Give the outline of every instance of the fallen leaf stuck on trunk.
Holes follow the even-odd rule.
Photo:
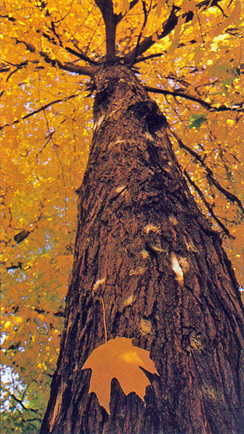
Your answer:
[[[149,355],[149,351],[140,348],[132,345],[132,339],[129,339],[121,337],[117,337],[108,341],[104,344],[95,349],[85,363],[83,369],[92,368],[92,373],[89,392],[95,392],[100,404],[109,412],[110,391],[112,378],[117,378],[123,390],[126,395],[134,391],[142,400],[145,394],[145,387],[150,384],[146,376],[139,367],[141,367],[152,373],[157,373],[155,366]]]

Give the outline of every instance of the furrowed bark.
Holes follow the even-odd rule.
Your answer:
[[[130,70],[118,63],[102,65],[95,73],[96,96],[94,106],[94,134],[88,163],[82,186],[79,190],[78,224],[72,280],[67,297],[65,327],[62,338],[61,351],[52,385],[49,405],[42,425],[41,434],[84,434],[239,434],[243,432],[244,370],[244,316],[237,283],[231,265],[222,248],[220,238],[200,212],[190,194],[168,139],[166,119]],[[95,348],[104,343],[107,334],[108,340],[117,336],[132,338],[137,346],[148,350],[159,375],[146,373],[150,382],[143,401],[134,393],[125,395],[116,378],[111,385],[110,415],[99,403],[95,393],[88,394],[91,369],[82,370],[84,363]]]

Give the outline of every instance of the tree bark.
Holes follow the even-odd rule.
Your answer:
[[[82,185],[79,191],[78,224],[72,280],[66,300],[66,320],[57,368],[52,384],[50,400],[40,433],[71,434],[133,434],[240,434],[244,432],[244,312],[233,270],[221,245],[221,239],[198,209],[184,179],[167,135],[167,121],[131,70],[117,62],[100,66],[94,76],[96,91],[94,107],[94,133],[88,164]],[[110,415],[101,407],[95,394],[89,392],[90,369],[82,370],[84,363],[95,348],[116,336],[132,338],[135,345],[149,351],[158,373],[147,376],[151,384],[147,387],[144,402],[134,392],[126,396],[115,378],[111,381]]]

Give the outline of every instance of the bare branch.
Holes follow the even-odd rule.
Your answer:
[[[45,314],[47,315],[51,313],[52,314],[57,317],[64,317],[64,310],[61,309],[61,308],[56,312],[46,311],[45,309],[41,309],[37,307],[35,307],[34,310],[35,311],[39,314]]]

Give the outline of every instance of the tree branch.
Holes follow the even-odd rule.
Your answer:
[[[181,97],[197,103],[201,105],[206,109],[212,112],[234,111],[240,112],[244,112],[244,109],[242,108],[242,104],[239,104],[239,109],[237,105],[234,107],[229,107],[225,105],[222,105],[219,107],[212,106],[211,104],[201,99],[183,92],[175,91],[170,91],[162,89],[155,88],[148,86],[144,86],[145,89],[149,92],[161,94],[166,95],[170,95],[176,97]],[[157,58],[159,55],[158,53]]]
[[[147,60],[152,59],[158,57],[162,57],[164,53],[155,53],[157,54],[153,54],[146,56],[137,57],[137,58],[134,63],[134,64],[146,61]]]
[[[102,14],[103,20],[105,25],[106,37],[106,57],[108,61],[115,59],[116,52],[115,48],[116,34],[116,29],[117,25],[116,16],[113,11],[113,4],[112,0],[95,0],[95,2]]]
[[[67,51],[90,64],[96,65],[98,63],[97,62],[89,58],[89,57],[82,53],[76,51],[69,47],[64,47],[63,45],[60,37],[56,31],[54,22],[52,20],[51,24],[51,28],[48,29],[53,32],[54,36],[55,35],[59,42],[59,45]],[[51,42],[56,45],[55,41],[52,40],[52,39],[47,33],[38,31],[40,32],[43,36]],[[0,18],[6,18],[10,21],[14,22],[17,20],[16,19],[7,15],[4,16],[0,15]],[[22,41],[18,41],[17,39],[17,43],[21,42],[25,43]]]
[[[144,40],[140,43],[139,47],[136,47],[129,52],[125,57],[125,62],[131,66],[133,66],[133,61],[135,63],[136,53],[138,57],[148,50],[151,46],[155,44],[156,41],[164,38],[174,30],[178,22],[180,15],[178,17],[175,13],[181,11],[180,7],[173,5],[171,12],[167,20],[162,24],[162,28],[155,32],[151,35],[144,38]],[[196,8],[200,9],[203,5],[205,8],[217,6],[218,8],[218,0],[206,0],[196,5]],[[185,21],[185,23],[192,21],[194,16],[194,12],[190,10],[187,12],[183,12],[181,16]]]
[[[93,77],[94,73],[94,69],[95,68],[76,65],[72,63],[66,62],[63,63],[56,59],[52,59],[48,54],[42,51],[37,50],[33,45],[24,41],[16,39],[16,44],[23,43],[26,47],[27,50],[33,53],[34,53],[38,52],[40,56],[44,58],[45,62],[52,65],[53,67],[57,67],[60,69],[72,72],[77,74],[82,75]]]
[[[98,62],[89,58],[89,57],[82,53],[80,53],[73,49],[67,46],[63,48],[65,49],[65,50],[74,55],[82,60],[83,60],[91,64],[96,65],[98,64]]]
[[[28,118],[37,114],[42,111],[44,111],[48,108],[55,104],[68,101],[68,100],[76,97],[80,94],[78,93],[65,98],[56,100],[49,103],[48,103],[40,108],[31,112],[26,115],[25,115],[18,120],[16,120],[11,124],[5,124],[1,126],[0,125],[0,130],[1,130],[6,127],[18,124],[19,123],[24,120],[28,119]]]
[[[56,317],[64,318],[65,316],[65,314],[64,309],[61,308],[57,311],[56,312],[50,311],[36,307],[33,310],[39,314],[43,314],[48,315],[50,314]],[[8,347],[7,351],[18,348],[18,347],[20,344],[20,342],[13,344],[9,347]],[[12,306],[11,311],[12,314],[18,312],[19,310],[19,306]],[[10,312],[6,312],[4,313],[8,313]]]
[[[134,64],[138,56],[138,51],[143,30],[145,28],[148,18],[148,13],[146,7],[145,1],[143,0],[142,1],[143,10],[144,16],[144,21],[140,32],[138,37],[136,46],[135,50],[135,54],[133,64]]]
[[[173,5],[173,7],[170,14],[168,19],[163,23],[161,34],[159,31],[155,32],[151,35],[144,38],[144,40],[140,43],[138,47],[137,46],[128,53],[125,57],[125,63],[130,64],[128,65],[133,66],[133,62],[135,62],[136,58],[136,56],[140,56],[141,55],[151,47],[158,39],[162,39],[172,32],[171,31],[176,27],[176,26],[178,22],[178,18],[175,13],[176,8]]]
[[[38,410],[32,409],[33,408],[28,408],[23,404],[22,400],[18,399],[15,395],[11,393],[10,396],[22,407],[25,411],[29,411],[33,412],[38,415],[39,414]],[[38,420],[40,420],[39,418]]]
[[[48,29],[54,34],[58,41],[60,46],[61,47],[70,53],[84,61],[89,63],[90,64],[96,65],[97,63],[96,61],[91,59],[86,55],[79,51],[74,50],[74,49],[67,46],[64,46],[60,37],[56,31],[54,23],[52,21],[51,26],[52,27]],[[46,33],[45,32],[41,32],[42,35],[50,42],[55,45],[57,45],[57,43],[55,39]]]
[[[191,178],[186,170],[184,170],[184,174],[191,185],[198,194],[212,217],[227,236],[233,239],[235,239],[236,238],[232,235],[231,235],[229,231],[219,219],[215,214],[212,207],[207,201],[204,194]]]
[[[201,156],[200,156],[194,151],[182,142],[182,141],[175,132],[174,132],[170,129],[171,134],[174,136],[179,144],[180,148],[182,148],[185,150],[197,160],[206,171],[207,175],[206,175],[208,180],[215,186],[218,191],[222,193],[225,197],[233,203],[236,203],[242,212],[244,212],[244,208],[242,203],[238,197],[221,186],[219,182],[215,179],[213,175],[213,171],[205,164]]]
[[[175,97],[181,97],[198,103],[204,107],[205,109],[209,110],[212,108],[211,104],[208,103],[204,101],[199,98],[183,93],[184,92],[171,91],[155,88],[148,86],[144,86],[145,89],[149,92],[157,93],[165,95],[171,95]]]
[[[86,76],[93,77],[94,73],[94,68],[80,66],[72,63],[66,62],[63,63],[57,60],[53,61],[49,61],[45,54],[45,61],[52,64],[52,66],[58,66],[58,68],[67,71],[72,72],[77,74]]]

